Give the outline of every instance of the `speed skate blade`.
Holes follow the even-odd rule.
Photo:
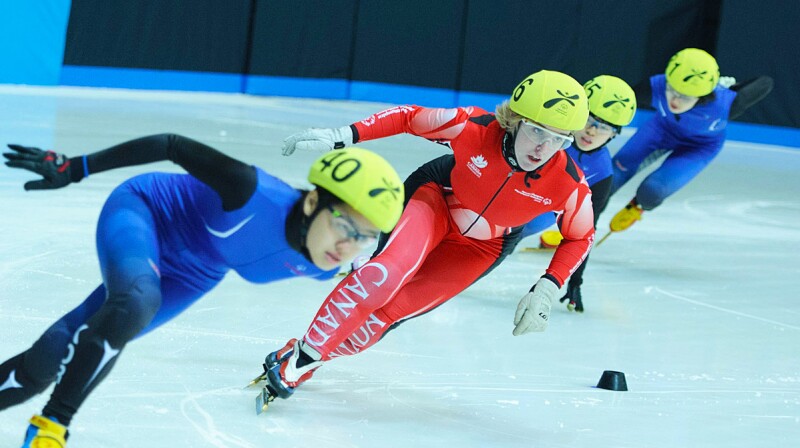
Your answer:
[[[265,381],[266,379],[266,373],[264,373],[256,377],[249,382],[244,388],[245,389],[258,385],[261,381]]]
[[[268,409],[269,405],[275,398],[269,391],[265,386],[261,392],[256,398],[255,402],[256,406],[256,414],[259,415],[266,411]]]
[[[533,253],[540,252],[552,252],[556,249],[555,248],[535,247],[525,247],[520,251],[525,252]]]

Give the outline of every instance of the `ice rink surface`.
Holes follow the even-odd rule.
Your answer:
[[[218,288],[174,321],[127,346],[111,375],[89,398],[73,421],[68,447],[464,447],[783,447],[800,445],[800,149],[730,141],[706,171],[627,232],[613,236],[593,252],[583,288],[586,312],[580,316],[555,303],[548,331],[514,338],[510,331],[517,302],[548,265],[549,253],[514,253],[491,274],[437,310],[401,325],[367,353],[329,362],[289,400],[275,402],[265,415],[254,414],[255,390],[242,387],[260,371],[265,354],[302,335],[325,295],[336,283],[296,279],[265,285],[252,285],[231,274]],[[319,154],[299,153],[287,158],[280,155],[281,139],[304,128],[346,125],[388,106],[383,104],[230,95],[0,86],[0,129],[3,141],[51,148],[75,156],[143,135],[170,131],[195,138],[303,188],[308,165]],[[113,187],[130,176],[147,171],[180,171],[175,165],[164,163],[102,173],[58,191],[24,192],[21,185],[33,176],[0,165],[0,358],[5,359],[25,350],[53,321],[82,301],[100,281],[93,236],[100,208]],[[447,148],[410,136],[398,136],[362,145],[383,154],[405,177],[417,166],[445,152]],[[0,413],[0,447],[20,445],[29,416],[42,410],[47,394]],[[612,392],[594,387],[604,369],[625,371],[629,392]],[[612,214],[633,196],[638,176],[614,197],[597,227],[602,237]],[[634,131],[629,128],[610,145],[613,153]]]

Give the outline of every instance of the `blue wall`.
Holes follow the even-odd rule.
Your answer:
[[[0,4],[0,83],[8,83],[46,85],[58,85],[60,79],[71,0],[2,0]]]

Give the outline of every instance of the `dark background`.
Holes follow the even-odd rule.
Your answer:
[[[227,73],[307,79],[333,79],[372,82],[474,92],[507,93],[525,76],[541,69],[561,70],[583,82],[598,74],[614,74],[634,85],[663,70],[670,55],[685,47],[703,48],[716,56],[723,75],[734,76],[740,81],[764,74],[774,77],[776,88],[769,97],[742,116],[741,121],[785,126],[800,127],[800,49],[796,37],[800,16],[800,2],[779,0],[741,1],[726,0],[608,1],[440,0],[436,1],[296,0],[191,0],[72,0],[64,59],[64,65]]]

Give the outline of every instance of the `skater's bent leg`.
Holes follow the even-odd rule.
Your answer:
[[[70,342],[74,352],[63,359],[59,380],[42,414],[55,417],[65,426],[69,424],[72,417],[88,395],[107,375],[125,344],[140,332],[150,321],[157,311],[161,301],[159,282],[156,275],[138,277],[125,291],[116,293],[110,291],[108,299],[101,309],[74,333]]]
[[[397,327],[400,323],[431,311],[461,292],[493,268],[504,255],[502,238],[488,241],[470,240],[458,234],[450,234],[429,254],[424,263],[409,282],[403,286],[389,303],[372,313],[369,318],[330,354],[330,358],[352,355],[365,350],[376,343],[389,331]]]
[[[158,265],[160,257],[156,227],[152,214],[142,199],[119,188],[109,197],[98,222],[97,247],[107,298],[99,310],[72,334],[69,342],[67,355],[62,359],[56,386],[42,415],[56,417],[60,423],[67,426],[79,407],[89,394],[107,376],[124,345],[146,327],[161,306],[160,276]]]
[[[448,230],[449,214],[441,188],[434,184],[425,184],[413,194],[382,252],[343,279],[327,297],[314,318],[304,338],[305,342],[319,352],[323,360],[336,347],[365,322],[372,318],[372,312],[390,301],[401,287],[408,282],[424,262],[428,254],[437,246]]]
[[[0,367],[0,410],[19,404],[44,391],[50,384],[56,380],[61,360],[66,356],[68,343],[76,329],[98,310],[105,300],[105,287],[101,285],[80,305],[57,321],[26,351],[4,362]]]
[[[663,201],[686,185],[702,171],[719,152],[720,147],[710,147],[703,150],[683,151],[677,150],[671,153],[664,161],[661,166],[647,176],[637,190],[636,197],[637,203],[645,210],[652,210],[660,205]]]

